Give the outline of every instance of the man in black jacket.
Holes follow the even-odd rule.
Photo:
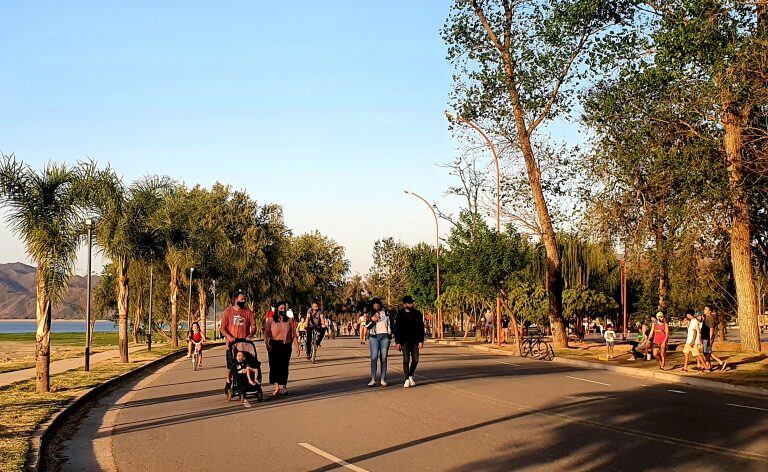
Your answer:
[[[412,387],[416,385],[413,377],[419,360],[419,352],[423,347],[425,329],[424,324],[423,316],[421,312],[414,308],[414,301],[411,296],[407,295],[402,299],[403,307],[398,312],[394,331],[397,348],[403,352],[403,370],[406,377],[404,388]]]

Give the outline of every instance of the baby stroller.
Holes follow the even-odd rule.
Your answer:
[[[262,375],[255,344],[251,341],[243,339],[236,339],[230,345],[227,360],[227,368],[229,369],[231,381],[231,391],[232,397],[238,396],[242,401],[247,398],[249,394],[254,395],[260,403],[263,399],[263,394],[261,386]],[[245,361],[249,367],[257,370],[256,380],[258,381],[258,385],[252,385],[248,382],[246,374],[237,372],[237,362],[236,358],[239,351],[245,355]]]

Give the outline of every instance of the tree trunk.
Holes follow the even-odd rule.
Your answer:
[[[724,140],[731,197],[731,207],[732,217],[730,237],[731,251],[731,260],[738,304],[737,311],[741,345],[743,351],[757,352],[761,350],[758,321],[757,302],[751,254],[751,222],[744,178],[743,145],[743,118],[732,111],[730,106],[725,106],[723,122],[725,132]]]
[[[117,285],[116,289],[118,314],[118,348],[121,362],[126,363],[129,361],[128,356],[128,328],[129,296],[129,279],[128,275],[129,261],[126,256],[120,256],[115,260],[115,264],[117,275]]]
[[[560,253],[555,232],[542,187],[541,175],[532,146],[531,139],[525,120],[525,115],[516,86],[513,79],[514,73],[509,55],[505,54],[504,59],[507,76],[507,86],[512,99],[518,142],[524,158],[538,221],[541,229],[541,237],[546,252],[547,264],[549,311],[549,318],[555,347],[562,348],[568,348],[568,339],[562,314],[562,294],[564,286]]]
[[[36,327],[35,347],[36,367],[36,389],[37,393],[47,393],[50,389],[50,376],[49,372],[50,362],[50,332],[52,311],[51,300],[49,297],[49,287],[44,279],[42,267],[38,264],[37,280]]]
[[[137,296],[135,312],[134,318],[133,333],[133,339],[134,343],[139,343],[138,335],[140,326],[141,326],[141,321],[143,309],[143,282],[141,277],[139,274],[137,282]]]
[[[669,259],[667,256],[667,250],[663,233],[663,223],[657,222],[655,230],[655,241],[658,258],[658,274],[659,280],[658,284],[659,289],[658,300],[658,311],[666,312],[668,304],[669,292]]]
[[[178,336],[178,321],[177,302],[179,286],[178,283],[179,270],[177,264],[169,264],[170,274],[170,298],[171,312],[170,320],[171,342],[172,346],[178,347],[179,343]]]
[[[207,293],[206,293],[204,280],[198,279],[197,283],[198,285],[198,297],[199,319],[201,330],[207,339],[207,327],[206,323],[207,317]]]

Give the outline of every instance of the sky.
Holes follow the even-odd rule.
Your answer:
[[[72,162],[89,157],[116,169],[127,182],[149,174],[168,175],[187,184],[208,186],[219,181],[247,191],[257,202],[282,204],[286,222],[298,234],[318,229],[344,246],[353,272],[366,272],[372,264],[372,243],[387,235],[409,243],[434,240],[434,222],[425,204],[402,192],[407,188],[451,211],[459,203],[443,195],[453,179],[438,164],[451,161],[457,152],[445,119],[452,72],[440,35],[451,1],[227,1],[101,2],[3,0],[0,4],[0,108],[0,150],[40,169],[46,161]],[[22,246],[0,215],[0,262],[28,261]],[[76,272],[84,273],[85,259],[81,250]]]

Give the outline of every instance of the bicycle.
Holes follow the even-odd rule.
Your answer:
[[[319,348],[318,341],[319,333],[319,329],[312,329],[312,339],[310,340],[311,346],[311,361],[314,365],[316,362],[317,352]]]
[[[193,371],[197,371],[199,366],[201,355],[202,346],[202,342],[193,342],[193,348],[192,361]]]
[[[307,339],[306,332],[304,331],[299,334],[299,353],[307,352],[306,351],[306,345]]]
[[[530,357],[534,359],[545,360],[552,360],[555,356],[554,351],[550,344],[540,335],[532,335],[523,339],[521,343],[521,353],[523,357]]]

